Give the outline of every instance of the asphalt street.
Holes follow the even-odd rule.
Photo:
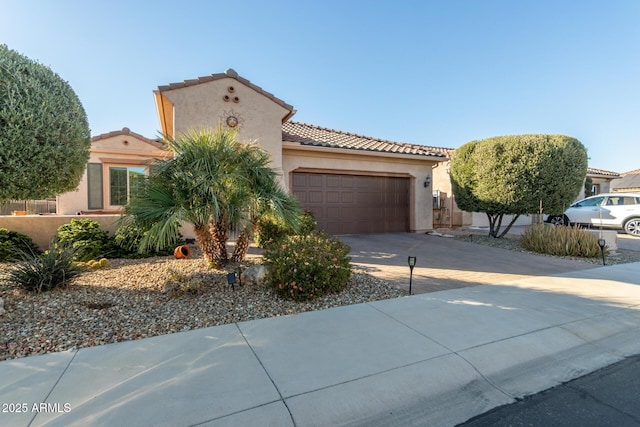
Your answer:
[[[585,376],[540,393],[525,398],[519,402],[499,407],[459,425],[464,427],[549,426],[561,427],[566,426],[614,426],[618,427],[633,426],[640,426],[640,355],[634,356]]]

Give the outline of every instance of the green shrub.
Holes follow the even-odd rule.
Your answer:
[[[307,235],[311,233],[316,230],[316,226],[317,222],[316,222],[312,211],[308,210],[304,210],[302,215],[301,222],[300,230],[299,235]]]
[[[140,242],[144,235],[148,232],[148,228],[134,223],[134,224],[121,225],[117,230],[111,242],[111,250],[108,255],[113,258],[145,258],[155,256],[161,256],[172,255],[175,248],[185,243],[181,234],[175,239],[165,249],[158,251],[151,250],[141,253],[139,252]]]
[[[65,286],[69,280],[85,270],[74,262],[74,256],[77,248],[59,245],[52,245],[52,248],[40,255],[34,252],[22,251],[18,251],[18,256],[19,262],[12,268],[7,273],[5,280],[11,284],[14,284],[27,290],[33,292],[37,292],[48,291],[56,288]]]
[[[523,248],[534,252],[559,256],[571,256],[592,258],[601,256],[601,250],[598,244],[598,238],[595,234],[580,228],[576,226],[572,227],[554,226],[542,224],[535,224],[526,228],[521,238],[520,243]]]
[[[8,230],[4,228],[0,228],[0,262],[10,260],[16,255],[16,252],[21,251],[37,253],[39,252],[38,248],[29,236],[13,231]]]
[[[295,233],[293,229],[287,227],[273,217],[268,215],[263,216],[257,221],[254,239],[256,244],[262,248],[266,248],[273,244],[281,241],[287,236],[296,234],[303,235],[309,234],[315,230],[316,223],[312,212],[306,209],[302,214],[300,220],[300,229],[298,233]]]
[[[345,286],[351,274],[349,253],[350,247],[336,238],[331,238],[323,233],[313,232],[307,235],[288,236],[265,251],[263,264],[269,269],[266,279],[268,285],[273,288],[278,295],[298,301],[312,299],[329,293],[341,291]]]
[[[57,231],[57,241],[56,245],[75,248],[75,261],[87,261],[100,258],[110,250],[108,233],[100,228],[100,224],[90,219],[73,219],[70,223],[60,226]]]

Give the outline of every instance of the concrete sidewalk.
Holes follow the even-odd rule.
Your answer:
[[[640,352],[640,262],[445,291],[294,315],[264,319],[91,348],[0,362],[0,425],[7,426],[114,426],[235,426],[390,425],[454,425],[517,398],[544,390]]]

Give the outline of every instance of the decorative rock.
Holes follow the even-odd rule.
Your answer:
[[[5,313],[4,304],[4,300],[0,298],[0,316],[1,316]]]
[[[253,285],[259,285],[263,284],[266,276],[267,270],[263,265],[257,264],[250,267],[242,273],[243,281],[248,284]]]

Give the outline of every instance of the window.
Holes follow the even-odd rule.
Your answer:
[[[602,205],[603,200],[604,202],[604,197],[594,197],[592,198],[588,198],[583,200],[579,202],[574,205],[576,207],[593,207]]]
[[[109,183],[110,205],[115,206],[123,206],[128,203],[132,195],[136,195],[145,176],[145,168],[141,167],[109,167]]]

